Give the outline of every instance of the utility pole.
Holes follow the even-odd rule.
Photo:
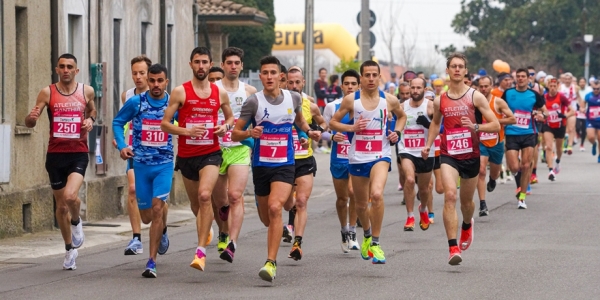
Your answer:
[[[304,45],[304,74],[306,83],[305,86],[305,92],[309,95],[313,95],[314,73],[314,5],[314,0],[305,0],[305,25],[304,38],[305,42]]]
[[[360,52],[360,56],[361,62],[363,62],[371,59],[370,52],[370,30],[369,32],[370,24],[370,17],[369,0],[361,0],[361,31]]]
[[[589,81],[589,76],[590,54],[590,46],[593,40],[593,35],[587,33],[588,9],[587,11],[586,4],[586,0],[584,0],[583,3],[582,17],[583,21],[584,35],[584,41],[586,44],[586,48],[584,66],[584,78]]]

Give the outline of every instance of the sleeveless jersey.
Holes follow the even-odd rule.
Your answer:
[[[350,142],[347,133],[344,132],[345,138],[344,142],[338,143],[332,139],[332,150],[330,156],[330,162],[333,163],[344,164],[348,164],[348,155],[350,147]],[[349,113],[342,118],[341,123],[349,125],[352,124]],[[330,104],[335,106],[334,112],[338,111],[341,105],[341,98],[330,103]],[[332,135],[334,135],[337,133],[333,130]]]
[[[440,96],[440,111],[443,115],[444,133],[441,138],[440,150],[442,155],[449,156],[459,160],[475,159],[480,157],[479,144],[479,136],[472,130],[462,126],[461,117],[468,117],[474,123],[481,123],[481,116],[474,106],[473,101],[474,89],[469,88],[465,94],[456,100],[449,97],[447,91]]]
[[[299,139],[298,135],[295,128],[293,130],[294,147],[295,159],[302,159],[311,157],[313,154],[312,141],[309,137],[308,141],[308,148],[306,149],[302,148]],[[310,108],[311,101],[306,98],[303,93],[302,104],[302,113],[308,125],[312,123],[312,114]]]
[[[142,163],[146,165],[158,165],[173,162],[173,149],[172,136],[160,129],[160,125],[169,102],[169,96],[166,92],[164,98],[160,100],[151,99],[160,104],[159,106],[153,106],[148,99],[148,92],[134,96],[140,98],[140,108],[139,113],[132,119],[133,129],[133,143],[134,161]]]
[[[126,134],[125,138],[127,143],[130,148],[132,148],[133,139],[132,130],[132,125],[130,121],[125,127]],[[136,95],[136,89],[135,87],[126,91],[125,96],[126,101]]]
[[[428,134],[428,129],[425,127],[416,123],[417,118],[420,116],[425,116],[430,122],[431,120],[427,114],[428,99],[421,99],[422,103],[416,108],[411,106],[410,103],[413,100],[405,101],[402,105],[407,117],[407,121],[399,145],[399,152],[403,154],[407,154],[421,158],[421,151],[426,145]]]
[[[503,141],[505,136],[504,131],[504,126],[500,124],[500,131],[497,133],[491,133],[479,132],[479,138],[481,143],[486,147],[490,148],[495,146],[499,143]],[[503,118],[502,114],[497,112],[496,107],[496,101],[497,97],[492,94],[489,104],[490,108],[498,120],[499,119]],[[482,117],[484,125],[487,122],[484,117],[483,119]]]
[[[234,125],[238,118],[239,118],[243,103],[244,103],[247,97],[246,96],[245,84],[238,80],[239,84],[238,88],[235,92],[231,92],[227,91],[228,96],[230,101],[230,105],[234,116]],[[218,137],[221,146],[226,147],[233,147],[243,145],[239,142],[233,142],[231,139],[232,130],[230,130],[222,137]],[[224,115],[221,109],[219,109],[218,120],[218,124],[220,125],[224,124],[225,120]],[[225,90],[225,89],[221,80],[215,82],[215,85]]]
[[[50,128],[50,134],[48,148],[48,153],[88,153],[87,136],[87,131],[82,130],[82,125],[85,118],[85,110],[87,103],[84,92],[84,84],[77,82],[77,87],[73,93],[69,95],[65,95],[60,92],[55,84],[50,85],[50,99],[48,109],[48,113]]]
[[[566,118],[562,119],[558,117],[558,113],[566,114],[568,108],[562,105],[561,100],[561,95],[562,94],[558,93],[554,96],[550,96],[549,94],[545,94],[544,97],[546,102],[545,104],[548,111],[548,115],[547,117],[546,124],[551,128],[560,128],[566,126],[566,122],[567,122]]]
[[[263,91],[257,92],[258,105],[256,114],[252,123],[256,126],[263,126],[263,133],[260,138],[255,139],[254,148],[252,152],[252,167],[276,167],[290,165],[294,165],[294,153],[292,129],[296,115],[294,108],[293,100],[290,92],[286,90],[282,90],[284,98],[282,103],[278,105],[273,105],[268,102],[265,97]]]
[[[585,98],[585,100],[587,104],[586,116],[588,121],[594,124],[600,124],[600,95],[595,95],[592,93],[588,93]]]
[[[365,130],[358,132],[350,133],[351,144],[349,152],[349,164],[362,164],[376,161],[384,157],[391,159],[391,151],[390,144],[385,131],[387,126],[387,101],[383,92],[379,90],[379,102],[376,108],[370,111],[366,110],[362,104],[359,90],[355,94],[353,122],[355,122],[361,118],[370,120]]]
[[[570,105],[572,106],[577,104],[577,96],[574,83],[573,85],[572,83],[569,87],[562,85],[561,84],[559,92],[563,94],[569,101]]]
[[[527,135],[536,133],[533,125],[534,121],[532,117],[532,113],[537,100],[538,95],[535,91],[528,89],[524,91],[519,91],[514,88],[512,88],[505,91],[506,102],[509,108],[513,113],[516,120],[516,124],[505,125],[505,135]]]
[[[220,148],[217,137],[214,133],[218,118],[218,111],[221,105],[218,87],[210,82],[211,93],[209,97],[205,99],[200,98],[195,92],[190,80],[183,84],[186,96],[185,103],[179,110],[178,121],[180,127],[186,128],[190,128],[196,125],[204,124],[206,128],[204,135],[199,137],[179,136],[178,141],[178,156],[185,158],[209,154],[220,150]]]

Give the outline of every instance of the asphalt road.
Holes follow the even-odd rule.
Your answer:
[[[587,151],[563,158],[562,171],[555,182],[548,182],[544,165],[540,163],[540,183],[533,186],[533,195],[527,197],[528,210],[517,210],[514,195],[514,181],[500,186],[486,199],[492,214],[475,220],[475,239],[470,249],[463,253],[463,264],[454,267],[447,264],[448,250],[441,218],[442,195],[435,195],[436,221],[428,231],[403,232],[402,227],[406,217],[405,207],[400,205],[401,193],[396,191],[397,171],[390,173],[385,193],[386,211],[381,241],[387,260],[386,265],[374,265],[361,259],[357,251],[343,255],[339,245],[340,240],[327,155],[317,154],[319,169],[312,198],[309,202],[309,220],[303,243],[304,258],[297,262],[286,257],[291,245],[282,243],[279,253],[277,277],[273,284],[260,280],[258,273],[266,258],[266,230],[259,221],[254,211],[247,212],[234,262],[230,264],[219,259],[214,241],[208,249],[206,271],[202,272],[189,267],[196,244],[195,223],[187,221],[169,229],[171,244],[168,253],[158,259],[158,279],[148,279],[141,277],[148,255],[123,256],[123,241],[80,250],[76,271],[62,271],[62,255],[30,259],[17,259],[5,262],[0,270],[0,299],[262,299],[446,299],[591,299],[599,297],[600,242],[598,238],[600,208],[598,204],[600,165]],[[33,247],[23,251],[38,251]]]

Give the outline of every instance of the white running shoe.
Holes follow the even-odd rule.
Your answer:
[[[356,238],[356,233],[354,232],[349,232],[348,235],[348,248],[351,250],[360,250],[360,246],[357,241]]]
[[[349,234],[344,232],[341,232],[342,237],[341,248],[344,254],[349,252],[348,244]]]
[[[518,203],[518,209],[527,209],[527,204],[526,206],[524,199],[523,201],[519,200]]]
[[[71,225],[72,244],[73,248],[80,248],[83,244],[85,239],[82,227],[82,221],[80,217],[78,225]]]
[[[66,251],[66,252],[63,264],[63,270],[76,270],[76,259],[78,256],[78,250],[74,248],[70,249],[72,250]]]

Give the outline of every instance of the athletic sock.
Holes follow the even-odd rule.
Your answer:
[[[408,218],[413,217],[414,219],[414,212],[410,212],[409,214],[408,212]]]
[[[356,226],[349,226],[349,232],[356,233]]]
[[[294,239],[294,243],[298,242],[298,244],[301,244],[302,242],[302,236],[295,236]]]
[[[348,233],[348,225],[344,225],[346,226],[342,226],[341,229],[342,233]]]
[[[427,211],[427,206],[425,205],[421,205],[420,208],[419,212],[423,212]]]
[[[136,237],[141,243],[141,234],[139,233],[134,233],[133,236],[134,240]]]
[[[73,248],[71,243],[67,244],[65,244],[65,248],[67,252],[68,251],[72,249]]]
[[[290,225],[294,226],[295,217],[296,213],[296,206],[294,206],[289,212],[289,216],[288,225]]]
[[[448,240],[449,247],[456,246],[458,246],[457,239],[452,239]]]
[[[555,160],[558,165],[560,163],[560,159],[557,159]]]
[[[75,222],[72,218],[71,221],[71,225],[75,226],[79,225],[79,224],[81,220],[81,218],[78,218]]]
[[[553,171],[553,168],[549,168],[549,171]]]
[[[206,256],[206,249],[207,248],[198,246],[197,249],[198,250],[202,251],[202,254],[203,252]]]
[[[466,230],[465,231],[470,229],[472,224],[470,223],[468,224],[463,221],[462,226],[462,230]]]
[[[364,237],[367,238],[371,237],[372,236],[371,229],[372,228],[368,228],[370,229],[364,230]]]
[[[379,237],[373,236],[372,239],[372,245],[379,245]]]
[[[515,178],[515,182],[517,186],[518,189],[520,186],[521,176],[521,172],[517,172],[514,176]]]
[[[537,168],[533,168],[532,170],[532,174],[537,175],[536,172],[537,172]]]

